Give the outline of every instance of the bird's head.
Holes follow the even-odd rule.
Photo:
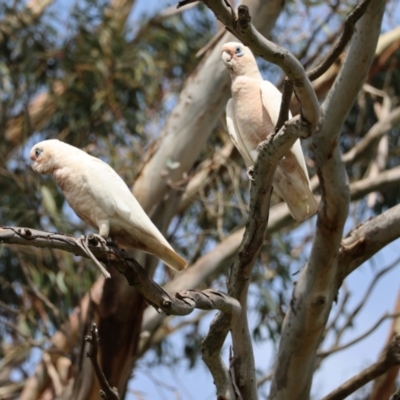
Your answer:
[[[250,49],[241,43],[237,42],[228,42],[222,46],[221,51],[222,59],[224,63],[228,69],[232,74],[237,76],[244,75],[251,76],[255,74],[259,75],[258,67],[257,66],[256,61]]]
[[[51,174],[56,166],[55,163],[56,157],[54,157],[56,154],[56,149],[59,143],[62,143],[55,139],[47,140],[40,142],[33,146],[30,152],[30,158],[33,162],[32,166],[33,170],[41,174]]]

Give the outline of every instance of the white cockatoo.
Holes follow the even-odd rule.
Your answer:
[[[222,46],[222,59],[230,73],[232,81],[231,89],[232,97],[228,102],[226,108],[226,116],[228,132],[233,142],[244,159],[247,167],[253,167],[258,154],[257,148],[260,142],[264,141],[273,132],[279,116],[282,95],[276,87],[268,81],[263,80],[253,55],[249,48],[238,42],[229,42]],[[298,139],[290,150],[279,163],[274,178],[274,188],[279,196],[286,202],[294,219],[301,222],[315,213],[319,207],[310,188],[309,178],[300,142]]]
[[[147,215],[120,176],[106,163],[73,146],[55,139],[43,141],[33,146],[30,152],[30,158],[34,161],[32,168],[37,172],[43,174],[52,174],[63,193],[68,203],[79,217],[91,226],[99,230],[99,234],[104,240],[110,236],[123,246],[138,249],[154,255],[163,261],[170,267],[178,271],[184,269],[187,265],[186,261],[175,252]]]

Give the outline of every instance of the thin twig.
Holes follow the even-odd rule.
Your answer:
[[[283,88],[282,97],[279,115],[277,123],[275,127],[275,132],[278,132],[284,124],[289,118],[290,114],[289,107],[290,109],[290,104],[293,93],[293,86],[288,78],[285,78],[284,82],[283,83]]]
[[[329,53],[323,62],[319,65],[306,73],[311,81],[315,80],[328,70],[329,68],[341,54],[346,46],[350,40],[355,30],[355,25],[365,12],[371,0],[361,0],[354,10],[348,15],[344,23],[344,27],[343,32],[341,36],[331,49]]]
[[[350,341],[342,345],[338,345],[331,348],[325,351],[321,351],[317,353],[318,357],[324,358],[332,354],[343,350],[352,346],[365,338],[375,331],[386,319],[392,319],[400,317],[400,313],[396,313],[394,314],[384,314],[373,326],[363,333],[357,337]]]
[[[390,367],[400,364],[400,336],[395,335],[386,350],[380,357],[378,361],[355,376],[346,382],[322,399],[323,400],[341,400],[346,398],[351,394],[364,385],[374,379],[386,372]]]
[[[87,357],[89,357],[91,361],[97,378],[101,389],[100,395],[103,399],[110,400],[120,400],[117,388],[111,388],[104,374],[98,361],[98,347],[100,339],[97,327],[95,323],[93,323],[91,329],[91,335],[85,336],[85,341],[89,343],[90,345],[89,351],[87,353]]]

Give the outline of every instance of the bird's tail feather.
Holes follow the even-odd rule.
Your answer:
[[[180,271],[187,267],[187,261],[176,253],[165,239],[161,235],[161,238],[155,238],[144,233],[141,231],[139,235],[137,231],[132,232],[126,231],[120,231],[114,237],[120,245],[140,250],[155,256],[167,264],[171,268],[177,271]],[[165,244],[160,241],[163,240]]]
[[[274,183],[274,189],[276,192],[287,204],[291,214],[296,221],[301,222],[315,214],[318,210],[318,204],[309,186],[308,178],[303,177],[303,174],[287,174],[278,166],[275,176]]]
[[[161,245],[160,246],[158,254],[155,254],[154,251],[151,253],[158,257],[168,265],[168,266],[177,271],[181,271],[187,267],[187,262],[173,250],[165,246]]]

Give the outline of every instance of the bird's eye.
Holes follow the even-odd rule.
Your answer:
[[[240,57],[244,55],[243,49],[241,47],[237,46],[235,49],[235,55],[238,57]]]
[[[37,148],[36,150],[35,148],[35,155],[37,158],[41,155],[42,151],[42,150]]]

